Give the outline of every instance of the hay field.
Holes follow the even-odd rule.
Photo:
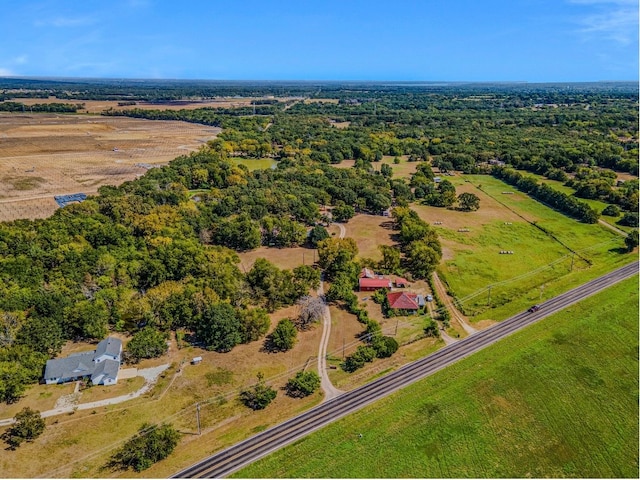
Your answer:
[[[245,97],[241,98],[225,97],[197,100],[198,99],[161,102],[154,102],[136,101],[136,105],[118,105],[123,101],[107,100],[77,100],[59,99],[55,97],[49,97],[48,99],[34,98],[14,98],[10,100],[28,105],[36,104],[59,103],[84,104],[85,108],[78,111],[80,113],[98,114],[110,108],[118,110],[138,109],[151,110],[171,110],[207,108],[235,108],[251,106],[254,101],[266,100],[266,97]],[[277,100],[281,102],[285,102],[293,100],[292,98],[278,98]]]
[[[493,177],[478,175],[462,175],[449,178],[456,184],[457,193],[468,192],[476,194],[480,199],[480,209],[475,212],[464,212],[420,205],[412,206],[422,219],[435,226],[443,246],[443,262],[438,269],[440,276],[448,281],[450,289],[463,304],[465,314],[474,316],[472,322],[505,318],[527,308],[530,304],[544,300],[629,261],[629,256],[618,252],[623,243],[620,236],[599,224],[592,225],[581,223],[551,209]],[[500,251],[513,251],[505,256]],[[491,294],[485,289],[491,285]]]
[[[176,121],[155,121],[118,117],[106,117],[90,115],[32,114],[13,114],[0,114],[0,221],[8,221],[20,218],[44,218],[50,216],[58,207],[53,199],[54,195],[83,192],[88,194],[95,193],[101,185],[119,185],[125,181],[132,180],[145,173],[147,169],[136,165],[142,163],[152,165],[164,164],[178,156],[197,149],[221,131],[217,128]]]

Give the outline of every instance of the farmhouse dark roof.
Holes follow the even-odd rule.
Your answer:
[[[400,310],[418,310],[419,306],[417,300],[417,294],[408,292],[395,292],[386,294],[388,299],[390,308]]]
[[[113,337],[108,337],[102,340],[98,345],[95,352],[95,357],[97,358],[105,354],[116,357],[120,355],[122,347],[122,343],[120,339]]]
[[[122,342],[118,339],[113,337],[108,337],[99,343],[96,350],[74,354],[64,358],[47,360],[44,377],[45,381],[56,379],[66,379],[77,378],[87,376],[94,378],[102,373],[106,376],[116,378],[120,364],[119,360],[120,358]],[[116,359],[104,359],[101,363],[98,359],[103,355],[114,356]]]
[[[73,355],[65,358],[48,360],[46,364],[44,379],[46,379],[74,377],[88,375],[93,373],[95,366],[93,361],[94,355],[94,351]]]
[[[97,377],[102,374],[106,377],[112,378],[116,378],[118,374],[120,365],[118,361],[108,359],[95,365],[95,369],[92,375],[92,379]]]

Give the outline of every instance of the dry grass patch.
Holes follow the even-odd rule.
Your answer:
[[[56,195],[83,192],[89,194],[95,193],[101,185],[117,185],[136,178],[145,173],[146,169],[135,164],[164,164],[178,156],[198,149],[208,140],[214,138],[221,129],[177,121],[156,121],[119,117],[106,117],[90,115],[74,115],[2,113],[0,119],[0,221],[7,221],[19,218],[43,218],[50,215],[57,207],[52,197]]]
[[[248,107],[252,105],[252,102],[266,99],[266,97],[246,97],[242,98],[228,97],[222,97],[209,99],[195,100],[180,100],[161,102],[156,102],[136,101],[136,105],[117,105],[123,101],[105,100],[78,100],[58,99],[54,96],[47,99],[27,98],[15,98],[11,101],[22,103],[28,106],[36,104],[59,103],[84,104],[85,109],[80,109],[78,113],[87,113],[98,114],[108,109],[121,110],[141,109],[144,110],[179,110],[183,109],[190,110],[202,108],[231,108]],[[278,98],[278,102],[285,102],[294,99],[290,98]],[[319,100],[329,103],[333,103],[333,99]]]
[[[119,380],[117,384],[109,386],[99,385],[95,385],[81,391],[79,403],[86,403],[111,398],[136,392],[138,390],[144,385],[145,379],[139,376],[137,377]]]
[[[49,385],[39,384],[31,386],[27,388],[23,397],[17,402],[10,404],[0,403],[0,419],[7,419],[12,418],[20,411],[24,408],[28,407],[41,412],[55,408],[56,401],[62,396],[74,393],[75,383],[69,383],[60,385]]]
[[[383,259],[378,247],[380,245],[393,245],[397,243],[391,238],[394,233],[392,229],[392,218],[375,215],[359,214],[352,218],[345,224],[346,232],[346,237],[353,238],[356,242],[359,251],[358,256],[362,258],[370,258],[377,261]]]
[[[286,248],[261,247],[256,249],[238,254],[241,260],[240,268],[244,271],[249,271],[258,258],[264,258],[281,269],[292,269],[303,264],[308,265],[312,265],[317,259],[317,251],[313,249],[303,248],[304,247]]]

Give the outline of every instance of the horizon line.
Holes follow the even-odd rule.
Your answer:
[[[541,81],[519,80],[391,80],[379,79],[375,80],[359,79],[344,79],[340,80],[334,79],[261,79],[257,78],[233,79],[198,78],[181,78],[125,77],[112,76],[98,77],[66,76],[13,75],[0,75],[0,80],[77,80],[142,81],[203,82],[258,83],[281,83],[285,82],[292,83],[363,83],[380,84],[384,83],[401,84],[530,84],[539,84],[614,83],[635,83],[640,85],[640,80],[601,79],[597,80],[551,80]]]

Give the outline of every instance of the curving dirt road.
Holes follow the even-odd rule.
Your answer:
[[[321,378],[321,387],[325,394],[324,402],[332,399],[344,392],[334,387],[328,375],[326,361],[326,356],[327,348],[330,336],[331,324],[331,316],[329,308],[325,300],[324,312],[322,321],[323,323],[323,330],[318,353],[318,365],[317,363],[318,373]],[[339,238],[344,238],[346,234],[346,228],[340,223],[336,223],[340,230]],[[317,291],[318,296],[324,300],[324,288],[322,279],[320,285]]]
[[[433,274],[434,281],[434,285],[437,291],[438,296],[440,297],[445,304],[446,308],[450,311],[455,318],[461,325],[468,334],[474,334],[477,330],[469,325],[464,317],[458,310],[454,304],[451,298],[448,294],[445,286],[435,271]]]

